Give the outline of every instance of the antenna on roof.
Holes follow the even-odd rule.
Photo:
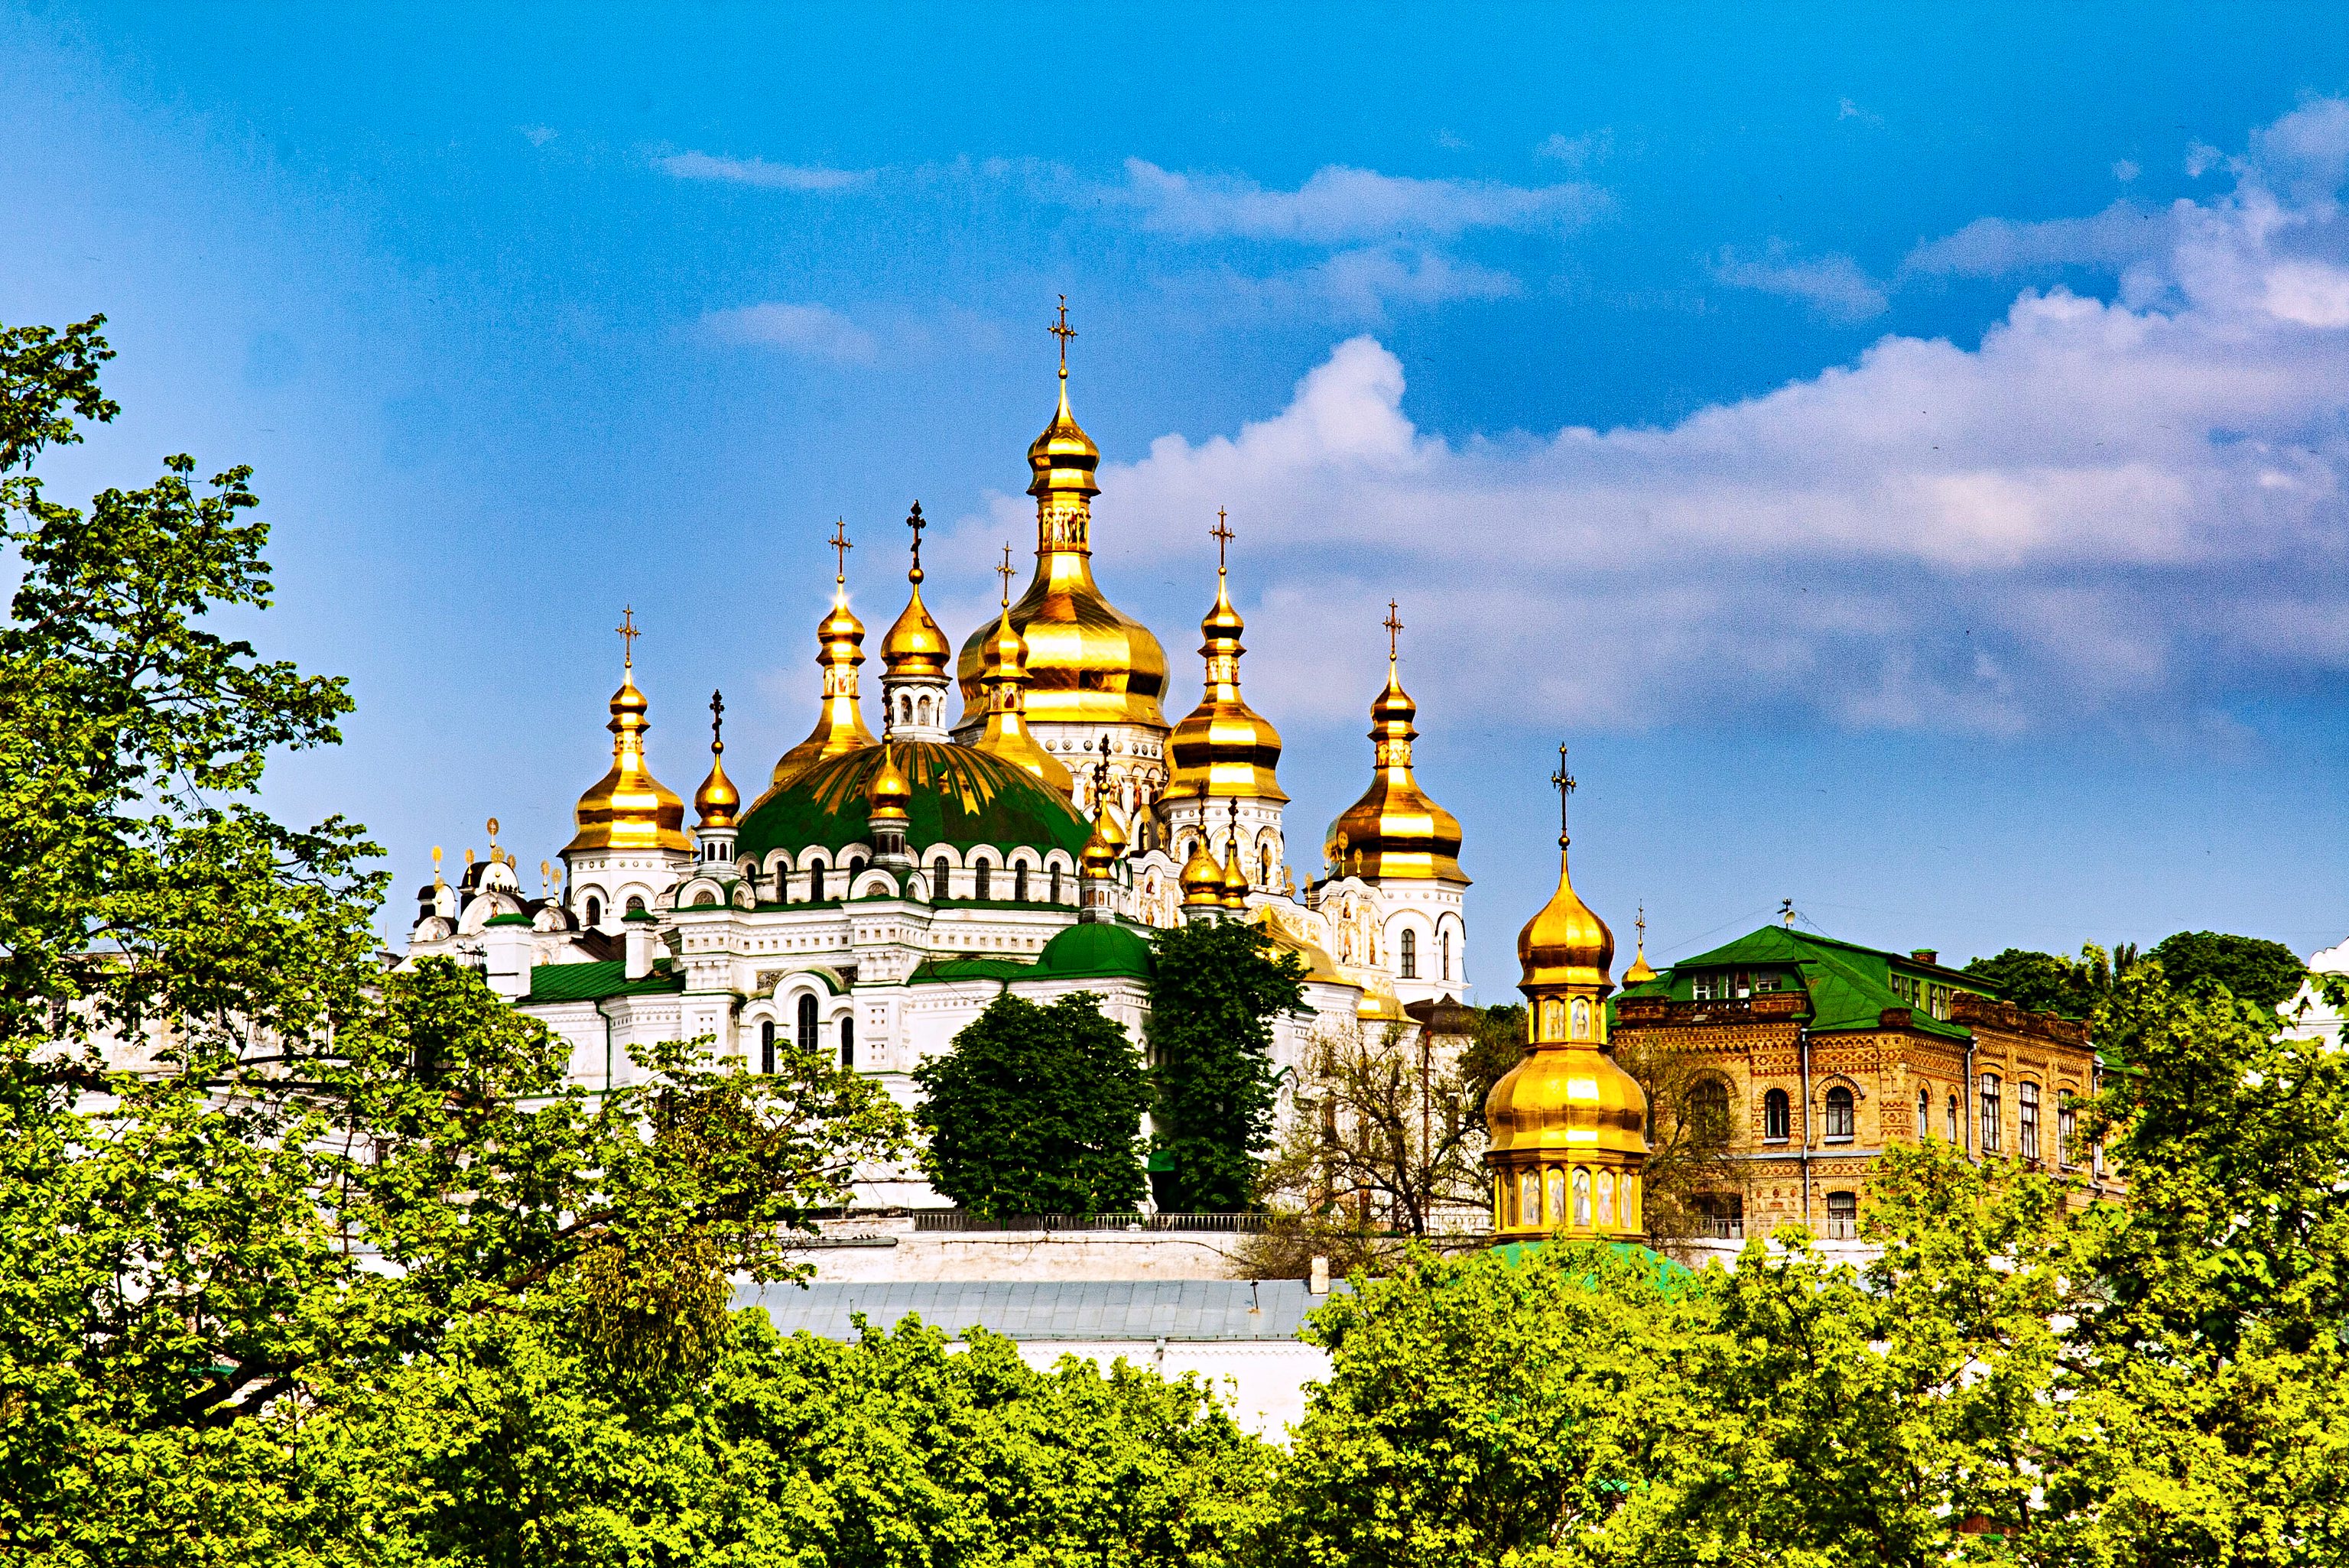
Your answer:
[[[1791,898],[1783,898],[1779,912],[1783,926],[1790,930],[1795,922],[1795,913]]]

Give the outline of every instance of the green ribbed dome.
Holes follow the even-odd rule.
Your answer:
[[[1067,800],[1020,767],[976,748],[944,742],[893,741],[885,748],[911,787],[907,847],[916,861],[930,846],[944,843],[960,850],[983,845],[1005,851],[1024,845],[1041,852],[1058,846],[1074,861],[1092,832],[1091,825]],[[737,838],[737,859],[752,863],[780,847],[797,854],[812,846],[834,850],[870,841],[867,791],[885,748],[870,745],[819,764],[763,798],[743,819]]]
[[[1040,954],[1034,967],[1038,977],[1065,978],[1123,977],[1147,980],[1153,972],[1154,951],[1147,934],[1122,923],[1102,922],[1075,923],[1050,938]]]

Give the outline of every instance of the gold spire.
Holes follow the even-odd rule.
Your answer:
[[[711,769],[697,792],[694,803],[701,829],[725,829],[738,826],[741,797],[723,769],[722,715],[724,707],[721,692],[713,691],[710,707],[712,716]]]
[[[1493,1088],[1486,1104],[1496,1233],[1521,1237],[1560,1232],[1574,1235],[1636,1240],[1644,1234],[1640,1186],[1646,1148],[1644,1093],[1615,1061],[1608,1040],[1605,1007],[1613,948],[1611,933],[1572,888],[1568,867],[1567,801],[1575,786],[1560,746],[1560,767],[1551,779],[1561,793],[1560,876],[1553,897],[1519,933],[1520,987],[1527,999],[1527,1054]]]
[[[885,667],[894,676],[946,681],[952,647],[923,603],[920,586],[926,576],[919,560],[920,532],[927,524],[916,500],[905,521],[913,532],[912,560],[907,577],[912,587],[909,602],[884,638],[881,654]]]
[[[1053,418],[1028,451],[1038,518],[1037,567],[1027,590],[1010,609],[1009,620],[1024,639],[1030,682],[1026,707],[1029,722],[1166,726],[1160,704],[1168,680],[1164,653],[1148,628],[1111,605],[1092,576],[1089,504],[1098,490],[1099,449],[1074,419],[1069,400],[1066,354],[1071,337],[1063,295],[1059,317],[1050,329],[1061,344],[1059,401]],[[962,645],[957,672],[966,707],[957,728],[977,725],[987,709],[983,680],[988,629],[981,627]]]
[[[1288,799],[1278,784],[1276,772],[1283,741],[1272,725],[1253,711],[1240,695],[1238,674],[1244,622],[1229,600],[1226,547],[1233,535],[1222,508],[1211,534],[1218,542],[1217,600],[1201,624],[1204,641],[1200,649],[1206,664],[1201,703],[1177,725],[1168,744],[1173,764],[1166,796],[1250,798],[1285,802]]]
[[[1038,745],[1026,725],[1025,702],[1030,677],[1025,667],[1025,643],[1009,620],[1010,546],[1004,546],[1004,562],[997,569],[1001,581],[1001,613],[987,644],[985,685],[988,694],[986,726],[973,744],[1029,771],[1064,797],[1073,797],[1074,780],[1066,767]]]
[[[1229,852],[1224,862],[1220,891],[1224,905],[1233,909],[1244,909],[1251,882],[1247,865],[1247,854],[1241,843],[1238,820],[1238,803],[1236,799],[1230,804]]]
[[[1634,960],[1624,973],[1620,983],[1625,989],[1644,984],[1656,978],[1657,973],[1648,963],[1644,955],[1644,903],[1640,905],[1635,923],[1638,934]]]
[[[575,812],[577,830],[564,851],[649,849],[690,852],[690,844],[683,830],[684,803],[650,774],[644,754],[644,734],[649,727],[647,701],[633,681],[632,643],[640,634],[629,607],[617,632],[624,643],[624,679],[611,699],[608,727],[615,738],[613,768],[579,800]]]
[[[888,747],[885,743],[882,762],[867,787],[868,821],[876,825],[894,823],[901,828],[908,821],[907,807],[912,796],[911,786],[896,765]]]
[[[1390,636],[1390,679],[1371,707],[1375,777],[1367,792],[1331,824],[1324,849],[1337,875],[1357,874],[1369,878],[1440,879],[1468,882],[1456,860],[1463,837],[1457,820],[1428,796],[1416,782],[1412,762],[1416,706],[1399,683],[1399,606],[1392,600],[1384,626]]]
[[[836,554],[835,593],[830,612],[818,626],[819,648],[817,662],[822,671],[822,707],[817,723],[807,738],[783,753],[772,770],[770,786],[753,810],[795,778],[820,762],[877,743],[861,716],[856,669],[866,660],[861,647],[865,634],[863,624],[850,610],[844,586],[844,553],[853,548],[841,521],[831,541]]]

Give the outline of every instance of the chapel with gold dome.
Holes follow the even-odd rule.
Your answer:
[[[727,768],[723,696],[712,695],[709,760],[688,832],[683,799],[655,778],[646,745],[653,706],[638,684],[638,624],[624,614],[622,685],[608,702],[612,762],[575,809],[575,832],[531,899],[509,854],[493,845],[492,871],[424,889],[408,954],[451,955],[481,968],[493,988],[572,1042],[574,1080],[612,1088],[636,1079],[658,1041],[709,1038],[715,1052],[772,1071],[786,1049],[819,1053],[914,1099],[912,1074],[1000,993],[1044,1000],[1085,989],[1138,1040],[1147,1027],[1153,932],[1199,921],[1251,921],[1305,966],[1307,1012],[1276,1023],[1275,1062],[1298,1071],[1317,1029],[1407,1024],[1413,1006],[1458,1004],[1469,996],[1460,829],[1413,772],[1416,707],[1401,686],[1401,618],[1389,603],[1386,683],[1371,700],[1371,778],[1361,798],[1330,820],[1319,871],[1293,869],[1279,730],[1242,695],[1245,633],[1230,519],[1216,513],[1216,577],[1201,631],[1198,703],[1168,722],[1169,664],[1155,634],[1109,600],[1095,561],[1131,560],[1136,542],[1094,538],[1101,454],[1071,408],[1067,307],[1061,306],[1055,407],[1026,458],[1037,531],[1033,573],[1017,595],[1008,544],[988,612],[956,643],[926,597],[921,505],[909,508],[905,597],[878,642],[878,681],[865,685],[867,627],[852,604],[847,523],[833,526],[833,583],[815,586],[814,723],[744,795]],[[912,1164],[870,1173],[869,1200],[920,1205],[938,1201]]]

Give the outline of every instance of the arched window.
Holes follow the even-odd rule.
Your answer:
[[[1516,1222],[1520,1225],[1538,1225],[1541,1222],[1539,1178],[1537,1172],[1528,1170],[1521,1172],[1517,1186],[1516,1205]]]
[[[844,1069],[854,1068],[855,1062],[855,1033],[853,1015],[843,1015],[838,1023],[840,1066]]]
[[[801,995],[797,1005],[797,1046],[802,1052],[812,1055],[817,1048],[817,1006],[814,996],[811,994]]]
[[[1839,1085],[1828,1088],[1825,1098],[1825,1139],[1830,1141],[1850,1141],[1854,1136],[1854,1096],[1848,1088]]]
[[[1927,1140],[1930,1133],[1930,1092],[1929,1088],[1920,1088],[1918,1092],[1915,1130],[1918,1140],[1921,1142]]]
[[[1599,1227],[1612,1228],[1615,1222],[1615,1177],[1612,1171],[1600,1171],[1597,1184],[1597,1214]]]
[[[1439,934],[1441,971],[1440,978],[1447,982],[1452,979],[1452,938],[1449,930]]]
[[[1574,1173],[1574,1224],[1580,1228],[1589,1229],[1592,1222],[1592,1197],[1590,1173],[1588,1170],[1578,1168]]]
[[[1980,1148],[1983,1153],[1997,1152],[2001,1147],[2000,1105],[2001,1099],[2000,1079],[1994,1074],[1983,1074],[1981,1079],[1981,1118]]]
[[[585,924],[590,928],[599,928],[603,923],[603,905],[601,900],[591,894],[585,901]]]
[[[790,872],[788,860],[778,859],[773,867],[775,899],[778,903],[788,904],[791,901]]]
[[[1721,1078],[1706,1078],[1693,1086],[1689,1096],[1689,1121],[1691,1133],[1701,1143],[1717,1146],[1726,1142],[1728,1136],[1729,1097],[1727,1085]]]
[[[865,862],[862,857],[857,857],[850,861],[847,865],[847,873],[852,879],[862,871]]]
[[[1566,1205],[1566,1178],[1563,1170],[1553,1167],[1547,1171],[1546,1180],[1547,1205],[1543,1219],[1545,1223],[1552,1229],[1564,1225],[1568,1220],[1568,1211]]]
[[[1019,903],[1027,903],[1029,896],[1029,868],[1023,863],[1016,867],[1014,876],[1013,900]]]
[[[1260,848],[1258,885],[1269,888],[1273,880],[1272,875],[1274,858],[1271,847],[1268,844]]]
[[[1961,1140],[1960,1119],[1960,1101],[1957,1094],[1952,1093],[1947,1098],[1946,1111],[1946,1138],[1954,1144]]]
[[[916,707],[917,721],[921,726],[927,726],[930,721],[930,699],[926,695],[917,699]]]
[[[825,896],[825,882],[828,867],[823,857],[818,856],[812,861],[810,866],[810,890],[812,902],[821,902]]]
[[[1826,1233],[1829,1239],[1848,1240],[1857,1238],[1857,1194],[1847,1191],[1829,1192],[1826,1196]]]
[[[934,858],[932,864],[933,901],[943,901],[948,896],[950,872],[949,861],[943,854]]]
[[[2073,1164],[2076,1123],[2076,1109],[2074,1098],[2069,1091],[2059,1091],[2055,1158],[2059,1168]]]
[[[1764,1141],[1785,1141],[1790,1135],[1790,1102],[1785,1091],[1780,1088],[1772,1088],[1764,1095]]]
[[[1416,979],[1416,932],[1406,927],[1401,934],[1399,963],[1399,977],[1405,979]]]
[[[626,913],[633,914],[645,913],[647,908],[644,899],[639,895],[631,895],[626,902]]]
[[[2026,1161],[2037,1161],[2040,1156],[2039,1117],[2039,1086],[2033,1082],[2024,1081],[2018,1084],[2018,1153]]]
[[[1537,1038],[1545,1041],[1563,1039],[1564,1036],[1565,1010],[1561,1001],[1553,997],[1542,999],[1539,1009],[1540,1029]]]
[[[989,900],[990,894],[991,865],[988,861],[981,859],[975,863],[975,899],[980,901]]]
[[[1050,868],[1048,875],[1048,902],[1057,904],[1061,901],[1061,870],[1056,863]]]
[[[761,1072],[771,1075],[775,1071],[775,1046],[777,1025],[772,1019],[762,1021],[761,1027]]]
[[[1593,1012],[1588,999],[1577,997],[1572,1001],[1570,1014],[1572,1037],[1578,1040],[1586,1040],[1593,1037]]]

